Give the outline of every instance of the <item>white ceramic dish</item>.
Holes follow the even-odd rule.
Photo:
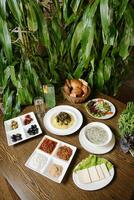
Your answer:
[[[91,183],[87,183],[85,184],[80,182],[76,173],[74,171],[72,177],[74,182],[77,186],[78,187],[83,190],[91,191],[98,190],[104,187],[109,184],[112,180],[114,176],[115,172],[113,167],[109,172],[110,172],[110,176],[109,177],[102,180]]]
[[[34,113],[32,112],[30,112],[15,118],[13,118],[4,122],[5,129],[6,133],[7,141],[9,146],[14,145],[18,143],[22,142],[26,140],[37,136],[43,133],[42,132],[42,131],[38,122]],[[28,130],[31,126],[32,125],[36,125],[38,129],[38,133],[34,135],[31,135],[27,132]],[[15,142],[11,140],[12,135],[18,134],[17,133],[21,134],[22,138],[22,139]],[[24,120],[26,115],[30,115],[33,120],[28,124],[26,125],[24,125]],[[13,120],[17,122],[18,124],[18,128],[14,129],[11,128],[11,123]]]
[[[106,145],[101,147],[97,147],[97,146],[95,147],[91,145],[90,145],[85,141],[83,136],[83,132],[80,132],[79,137],[79,141],[82,147],[87,151],[94,154],[103,154],[107,153],[112,150],[115,144],[115,137],[112,133],[112,138],[110,142],[108,142],[110,143]]]
[[[60,105],[62,106],[57,106],[48,111],[44,117],[44,120],[43,120],[45,128],[50,132],[56,135],[58,135],[63,136],[72,134],[78,130],[81,126],[83,122],[83,118],[81,113],[80,112],[80,111],[75,108],[71,106],[65,105]],[[59,129],[54,127],[51,122],[52,116],[55,115],[59,114],[61,112],[65,112],[72,115],[74,118],[74,122],[71,127],[70,127],[66,129]]]
[[[50,179],[58,183],[61,183],[62,180],[65,175],[66,172],[71,162],[76,151],[76,147],[67,143],[61,141],[49,136],[45,135],[36,148],[25,164],[25,166],[33,170]],[[64,145],[71,148],[72,149],[72,153],[68,161],[58,158],[56,154],[59,147]],[[47,153],[40,149],[40,147],[42,143],[46,138],[51,140],[57,143],[56,147],[54,149],[51,154]],[[58,177],[51,176],[49,172],[49,168],[51,164],[56,164],[62,166],[63,169],[61,175]],[[38,160],[42,160],[40,164],[39,165]]]
[[[97,98],[95,99],[93,99],[87,102],[85,106],[88,113],[88,114],[94,118],[99,119],[108,119],[112,118],[115,114],[116,110],[114,105],[109,101],[105,99]],[[100,101],[100,99],[109,104],[110,108],[111,108],[110,112],[113,112],[111,114],[107,114],[103,116],[99,117],[100,116],[95,116],[88,110],[87,105],[89,103],[92,101],[93,101],[97,102],[99,99]]]
[[[105,124],[100,122],[93,122],[86,125],[86,126],[82,128],[80,132],[81,132],[83,133],[83,137],[85,138],[83,138],[87,144],[88,146],[88,144],[94,147],[99,147],[104,146],[108,144],[109,144],[110,140],[111,142],[112,136],[112,132],[110,128]],[[87,137],[87,130],[91,128],[92,128],[94,127],[101,128],[105,130],[107,134],[108,137],[106,141],[105,142],[100,144],[96,144],[90,141]]]

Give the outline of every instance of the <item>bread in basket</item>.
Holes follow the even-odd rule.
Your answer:
[[[69,80],[67,79],[64,85],[63,90],[63,94],[64,96],[69,102],[74,103],[81,103],[85,101],[89,96],[91,92],[91,89],[89,85],[88,87],[88,83],[84,80],[82,79],[76,80],[78,79],[73,79]]]

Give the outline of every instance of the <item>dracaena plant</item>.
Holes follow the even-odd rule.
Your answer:
[[[57,0],[48,1],[42,0],[39,1],[35,0],[4,0],[0,2],[0,39],[1,43],[0,50],[0,69],[2,76],[1,82],[4,88],[4,100],[5,114],[7,118],[15,115],[20,111],[21,105],[31,104],[35,95],[39,95],[41,85],[50,81],[56,85],[62,85],[66,78],[85,78],[92,87],[115,95],[129,68],[128,61],[129,61],[131,48],[134,44],[134,11],[132,1],[124,0],[125,1],[115,0],[92,0],[88,1],[80,0],[65,0],[61,1]]]

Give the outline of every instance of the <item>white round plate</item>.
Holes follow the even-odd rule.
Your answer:
[[[110,143],[102,147],[98,146],[100,147],[93,147],[92,145],[86,144],[88,143],[84,140],[83,133],[84,135],[83,128],[80,132],[79,137],[79,141],[82,147],[87,151],[94,154],[103,154],[107,153],[112,150],[115,144],[115,137],[112,133],[112,140],[109,142]]]
[[[116,110],[114,105],[109,101],[105,99],[101,99],[105,102],[108,103],[111,109],[112,114],[111,112],[111,114],[107,114],[103,116],[99,117],[95,116],[91,113],[90,112],[87,107],[87,104],[92,101],[97,101],[102,98],[95,98],[97,99],[93,99],[87,102],[86,105],[86,109],[89,115],[90,115],[94,118],[99,119],[108,119],[112,118],[115,114]]]
[[[112,180],[114,176],[115,172],[113,167],[109,172],[110,172],[110,176],[109,177],[99,181],[91,183],[87,183],[85,184],[80,182],[76,173],[74,172],[73,171],[73,175],[72,175],[74,183],[81,189],[89,191],[92,191],[100,189],[104,187],[109,184]]]
[[[78,130],[81,126],[83,122],[83,118],[81,113],[80,112],[80,111],[75,108],[71,106],[65,105],[60,105],[62,106],[57,106],[48,111],[45,115],[43,121],[45,128],[50,132],[56,135],[58,135],[63,136],[72,134]],[[72,115],[74,118],[74,124],[70,127],[66,129],[60,129],[56,128],[52,125],[51,120],[52,116],[55,115],[59,114],[61,112],[65,112]]]

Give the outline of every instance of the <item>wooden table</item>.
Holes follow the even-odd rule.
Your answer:
[[[89,192],[90,191],[84,191],[80,189],[73,183],[72,176],[72,172],[74,167],[83,159],[88,156],[89,153],[82,148],[79,142],[78,135],[79,131],[71,135],[63,137],[53,135],[47,132],[42,123],[43,134],[39,136],[21,143],[17,145],[8,147],[3,125],[3,121],[0,117],[0,170],[2,174],[7,180],[11,185],[22,200],[78,200],[120,200],[124,199],[126,200],[130,200],[134,199],[134,158],[129,154],[124,154],[120,149],[118,141],[118,125],[117,123],[119,116],[126,105],[110,97],[103,95],[99,95],[99,97],[103,97],[109,100],[116,106],[117,112],[115,116],[111,119],[103,121],[104,120],[96,120],[90,117],[86,112],[83,105],[75,105],[75,107],[79,109],[83,115],[84,119],[83,126],[90,122],[95,121],[101,121],[109,125],[116,137],[116,144],[113,150],[102,156],[114,164],[116,173],[114,178],[112,182],[107,186],[101,190]],[[25,163],[39,142],[46,133],[51,136],[71,144],[77,147],[78,149],[64,178],[61,184],[56,183],[25,167]],[[30,106],[24,109],[23,113],[26,113],[30,111],[33,111],[34,107]],[[58,104],[70,104],[63,99],[59,101],[58,100]]]

